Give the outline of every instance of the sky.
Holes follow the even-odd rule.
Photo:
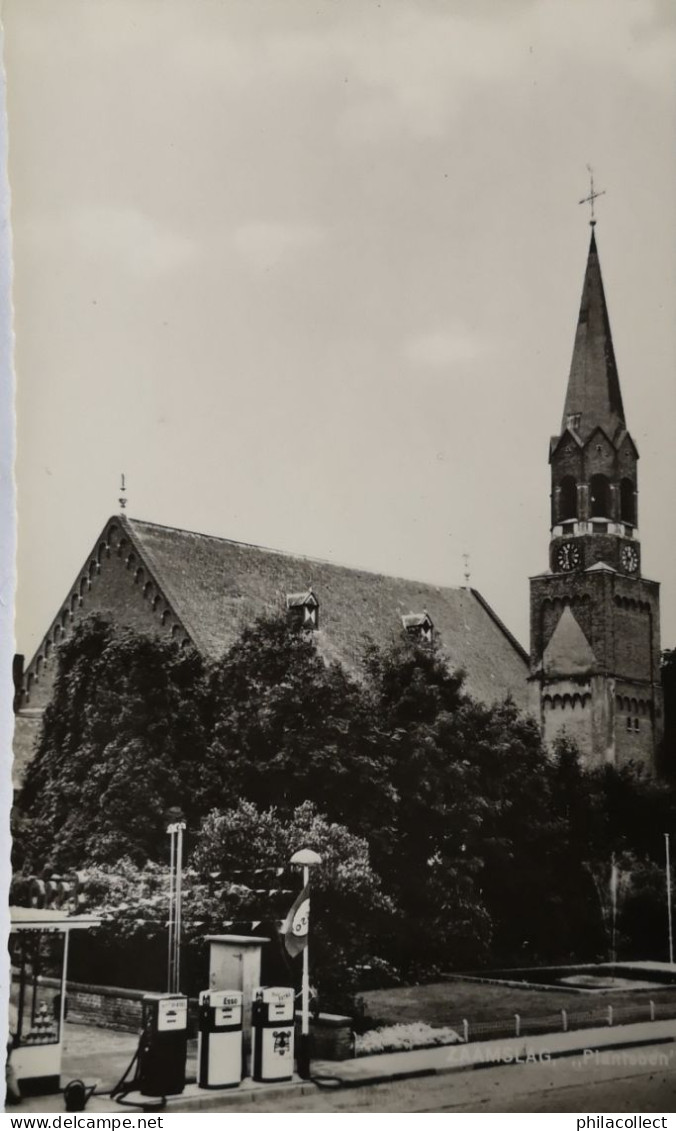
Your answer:
[[[524,645],[528,643],[528,577],[546,569],[549,534],[548,438],[559,430],[589,241],[589,163],[599,190],[597,238],[627,420],[639,450],[639,512],[643,573],[662,582],[663,646],[676,646],[674,421],[676,417],[676,151],[676,12],[669,0],[83,0],[3,0],[8,115],[16,385],[18,525],[16,648],[30,658],[118,501],[121,472],[125,472],[130,516],[440,584],[461,585],[468,552],[472,581]]]

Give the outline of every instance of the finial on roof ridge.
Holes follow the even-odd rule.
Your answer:
[[[465,564],[464,579],[466,588],[469,588],[470,578],[470,556],[467,552],[462,555]]]

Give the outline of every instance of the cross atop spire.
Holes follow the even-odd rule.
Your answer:
[[[594,203],[597,198],[602,195],[605,195],[606,190],[603,190],[596,192],[594,188],[594,179],[592,166],[586,165],[590,175],[590,195],[577,202],[580,204],[589,203],[591,213],[590,222],[590,226],[594,228],[596,221],[594,213]]]

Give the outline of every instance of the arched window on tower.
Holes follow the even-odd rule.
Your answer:
[[[636,510],[635,489],[633,481],[627,478],[622,478],[620,486],[620,494],[621,516],[622,521],[632,526],[636,525]]]
[[[560,522],[564,522],[573,519],[577,518],[577,485],[575,479],[571,476],[565,476],[562,480],[560,485],[559,506],[559,513],[558,518]]]
[[[592,476],[590,483],[590,505],[591,517],[610,518],[610,485],[608,479],[603,475],[599,474]]]

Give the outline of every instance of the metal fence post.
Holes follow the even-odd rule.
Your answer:
[[[462,1026],[463,1024],[463,1037],[466,1044],[469,1039],[469,1025],[467,1019],[463,1019]]]
[[[514,1015],[515,1023],[515,1036],[518,1037],[520,1036],[521,1024],[521,1019],[518,1013]]]
[[[613,1009],[612,1005],[608,1005],[608,1025],[611,1026],[613,1025]]]
[[[563,1032],[568,1032],[568,1016],[567,1012],[564,1008],[561,1012],[562,1024],[562,1028]]]

